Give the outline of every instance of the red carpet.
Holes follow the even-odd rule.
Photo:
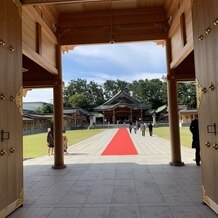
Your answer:
[[[108,145],[104,151],[101,155],[137,155],[138,153],[134,145],[126,128],[122,128],[118,130],[118,131]]]

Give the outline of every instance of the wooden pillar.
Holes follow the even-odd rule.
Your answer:
[[[177,166],[183,166],[184,164],[181,160],[180,136],[179,126],[178,109],[177,88],[177,81],[175,78],[173,69],[170,69],[170,63],[172,59],[171,56],[171,46],[170,39],[166,39],[166,47],[167,67],[168,71],[167,80],[168,100],[169,112],[169,124],[170,130],[171,156],[171,160],[170,165]]]
[[[113,109],[113,124],[115,124],[115,111]]]
[[[66,165],[64,165],[64,161],[63,144],[62,136],[63,124],[63,87],[62,80],[61,61],[61,51],[60,46],[57,46],[56,50],[57,50],[56,54],[57,60],[58,76],[53,89],[54,99],[54,132],[55,144],[54,161],[54,165],[51,167],[54,169],[62,169],[66,167]]]

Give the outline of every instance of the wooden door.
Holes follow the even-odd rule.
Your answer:
[[[202,165],[202,187],[203,201],[211,207],[218,214],[218,111],[218,61],[217,57],[218,53],[218,1],[210,0],[199,0],[194,2],[193,7],[194,52],[195,54],[195,64],[196,76],[198,83],[198,111],[199,119],[200,141]]]
[[[4,217],[13,211],[18,207],[23,204],[23,165],[22,132],[22,57],[22,49],[21,20],[21,6],[18,0],[1,0],[0,27],[0,217]]]

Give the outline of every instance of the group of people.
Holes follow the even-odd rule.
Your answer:
[[[52,127],[48,129],[47,138],[48,154],[49,156],[54,154],[54,134],[53,127]],[[67,150],[68,148],[68,144],[67,146],[68,140],[66,134],[65,136],[66,131],[64,129],[63,131],[63,137],[62,135],[63,143],[63,150],[64,154],[68,154]]]
[[[198,119],[193,119],[190,125],[190,130],[192,134],[192,148],[195,148],[195,157],[196,165],[199,166],[200,166],[200,160],[201,162],[200,153],[200,149],[199,132]],[[49,128],[51,129],[48,129],[47,139],[48,151],[48,155],[53,155],[54,153],[54,134],[53,127]],[[143,124],[138,123],[134,123],[134,125],[131,121],[129,125],[129,130],[131,134],[133,128],[136,135],[138,129],[140,129],[142,133],[142,136],[145,136],[145,131],[147,126],[146,123],[141,123]],[[68,142],[67,136],[65,135],[66,131],[64,129],[63,131],[63,150],[64,154],[68,154],[67,150],[68,148],[67,144]],[[152,136],[153,132],[153,126],[151,122],[150,122],[148,126],[148,128],[150,136]]]
[[[130,122],[129,127],[129,132],[132,133],[132,129],[134,129],[134,133],[136,134],[138,129],[140,129],[142,133],[142,136],[145,136],[145,131],[147,126],[146,123],[141,123],[143,124],[137,123],[137,122],[133,124],[134,123]],[[153,126],[151,122],[150,122],[148,126],[150,136],[152,136],[153,132]]]
[[[200,145],[199,134],[199,130],[198,119],[193,119],[190,125],[190,130],[192,134],[192,148],[196,149],[195,150],[195,161],[197,166],[200,166],[201,159],[200,154]],[[142,123],[140,126],[140,123],[134,123],[130,122],[129,127],[129,132],[132,133],[132,129],[134,129],[134,132],[135,134],[140,127],[141,133],[142,131],[142,136],[145,136],[145,131],[147,126],[146,123]],[[150,122],[148,126],[150,136],[152,136],[153,132],[153,126],[151,122]]]

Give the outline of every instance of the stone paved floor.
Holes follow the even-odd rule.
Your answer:
[[[194,150],[182,147],[182,160],[187,164],[183,167],[173,167],[169,165],[170,157],[170,146],[169,141],[156,136],[150,137],[147,132],[145,137],[141,136],[140,131],[136,134],[132,133],[131,136],[139,153],[137,156],[100,156],[100,155],[118,129],[109,129],[73,146],[69,150],[69,154],[64,156],[68,168],[61,170],[52,170],[53,156],[45,156],[25,161],[24,164],[24,178],[25,202],[24,206],[13,213],[10,217],[26,217],[30,218],[39,217],[54,217],[61,218],[68,217],[89,218],[108,217],[127,218],[144,217],[148,218],[175,217],[182,218],[191,217],[196,218],[211,217],[209,218],[217,217],[213,211],[201,202],[201,196],[200,167],[195,166],[193,160]]]

